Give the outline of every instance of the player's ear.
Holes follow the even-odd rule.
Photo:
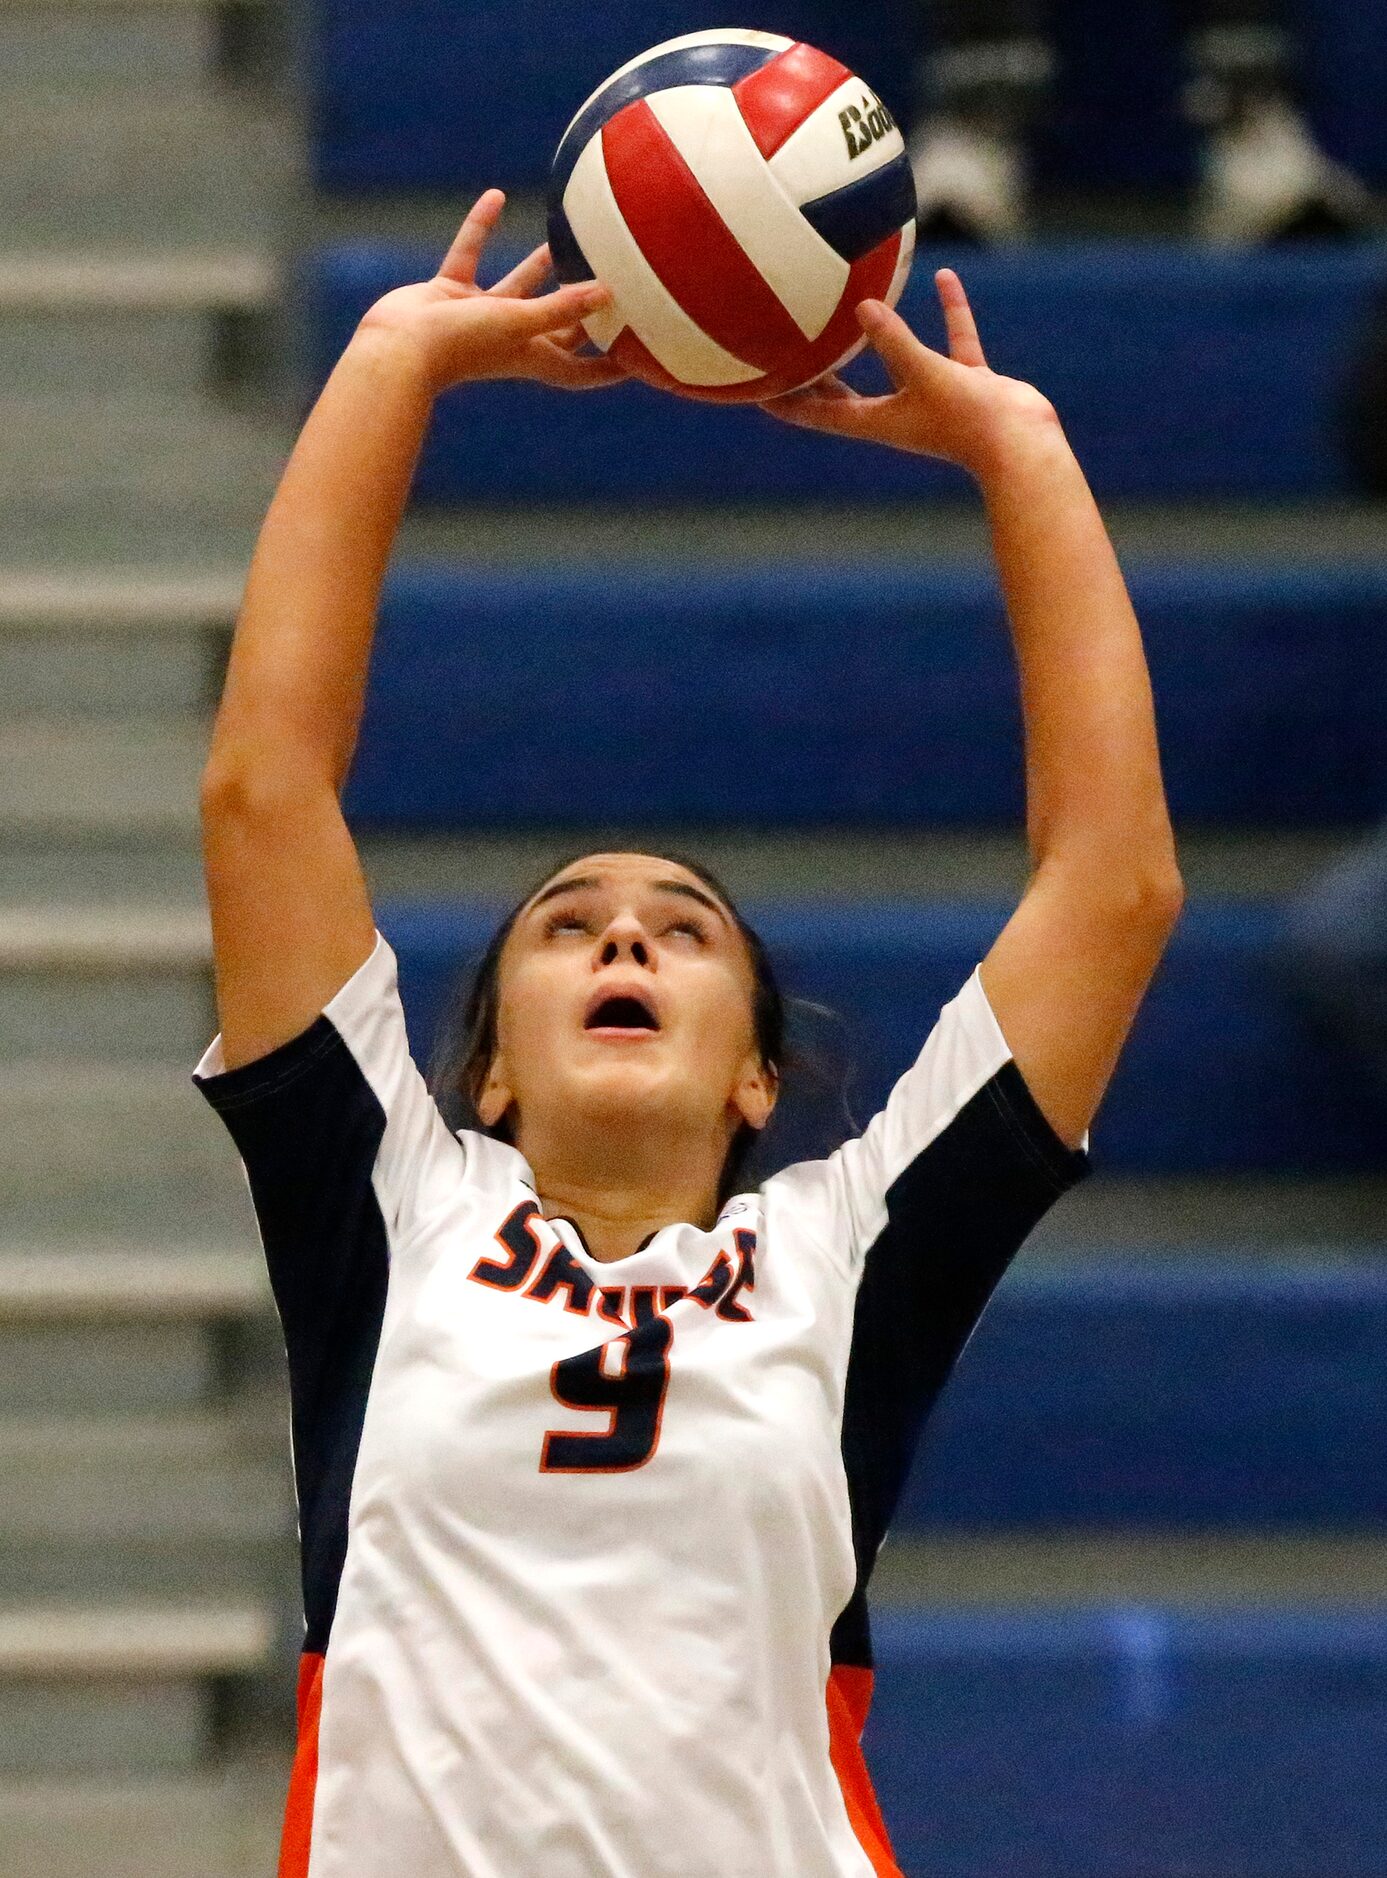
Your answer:
[[[484,1126],[493,1127],[501,1120],[511,1106],[514,1098],[502,1072],[498,1058],[493,1060],[476,1101],[477,1112]]]
[[[740,1121],[759,1131],[765,1128],[769,1121],[779,1094],[779,1076],[775,1067],[764,1062],[754,1051],[745,1061],[741,1075],[732,1096],[731,1105]]]

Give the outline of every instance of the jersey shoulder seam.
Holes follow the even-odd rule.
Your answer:
[[[339,1047],[346,1052],[369,1086],[369,1079],[344,1038],[330,1018],[320,1014],[311,1027],[279,1049],[291,1054],[272,1069],[266,1057],[264,1072],[239,1086],[217,1090],[214,1082],[208,1091],[223,1109],[237,1108],[268,1095],[280,1093],[308,1073],[321,1058]],[[228,1077],[237,1076],[237,1070],[222,1072]],[[255,1069],[255,1063],[240,1067]],[[321,1034],[314,1036],[320,1025]]]
[[[1055,1164],[1054,1156],[1067,1152],[1056,1136],[1053,1152],[1048,1152],[1034,1137],[1025,1112],[1020,1109],[1006,1089],[1006,1071],[1011,1068],[1033,1106],[1034,1102],[1014,1058],[1009,1058],[984,1085],[982,1092],[987,1095],[1012,1136],[1030,1162],[1042,1175],[1050,1187],[1057,1192],[1063,1192],[1069,1183]],[[1035,1111],[1045,1127],[1050,1127],[1035,1104]]]

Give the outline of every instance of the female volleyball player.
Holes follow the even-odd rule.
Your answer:
[[[452,1134],[409,1057],[391,950],[378,935],[337,797],[353,752],[380,582],[434,395],[455,382],[511,374],[582,388],[617,376],[578,351],[578,316],[602,294],[573,286],[541,297],[542,249],[487,293],[474,287],[476,261],[502,202],[490,191],[469,215],[438,279],[389,294],[364,317],[306,425],[257,544],[205,778],[203,812],[221,1033],[195,1074],[235,1138],[249,1176],[288,1350],[306,1631],[281,1873],[336,1878],[855,1878],[895,1869],[857,1746],[871,1678],[864,1591],[924,1415],[1008,1261],[1036,1219],[1085,1168],[1085,1135],[1181,899],[1139,632],[1098,514],[1052,410],[1037,392],[988,370],[960,284],[939,276],[952,357],[935,354],[876,302],[859,314],[898,389],[878,400],[830,383],[778,407],[785,418],[952,459],[980,483],[1014,629],[1026,718],[1031,882],[1013,918],[860,1139],[742,1193],[728,1170],[775,1104],[780,1040],[775,985],[757,942],[709,876],[656,854],[597,852],[559,870],[514,913],[479,987],[459,1076],[478,1124]],[[515,698],[516,761],[543,760],[524,748],[525,698]]]

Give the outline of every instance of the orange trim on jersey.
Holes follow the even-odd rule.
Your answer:
[[[826,1690],[831,1760],[840,1785],[851,1825],[878,1878],[903,1878],[892,1851],[888,1833],[861,1750],[860,1739],[870,1705],[873,1679],[871,1670],[839,1664],[832,1669]]]
[[[299,1659],[297,1687],[297,1744],[287,1793],[277,1878],[306,1878],[309,1865],[311,1835],[318,1766],[318,1745],[324,1659],[321,1653],[304,1652]]]

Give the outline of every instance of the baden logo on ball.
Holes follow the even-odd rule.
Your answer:
[[[584,322],[590,338],[634,375],[680,395],[730,402],[758,402],[798,388],[846,364],[866,344],[853,309],[867,297],[897,304],[915,252],[915,190],[902,136],[890,112],[858,76],[815,47],[767,32],[724,29],[691,34],[659,44],[616,72],[583,105],[564,134],[554,160],[549,196],[549,239],[557,274],[565,282],[599,279],[612,290],[612,303]]]

